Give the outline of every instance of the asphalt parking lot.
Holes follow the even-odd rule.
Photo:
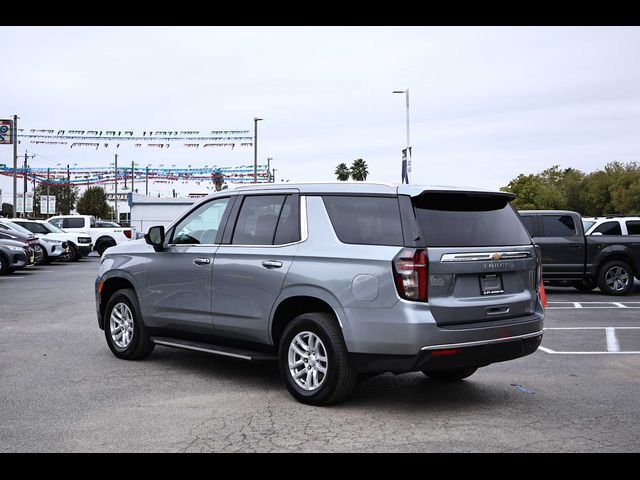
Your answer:
[[[640,285],[636,284],[633,294],[621,298],[579,293],[571,289],[548,288],[547,328],[541,349],[531,356],[483,368],[465,381],[449,385],[434,383],[419,373],[396,376],[388,373],[362,382],[351,401],[324,409],[297,404],[281,384],[275,364],[252,364],[197,352],[158,347],[147,360],[135,362],[120,361],[111,354],[96,321],[93,286],[99,259],[93,256],[74,264],[52,264],[0,278],[0,452],[98,451],[121,452],[305,452],[309,451],[432,452],[636,452],[640,451]]]

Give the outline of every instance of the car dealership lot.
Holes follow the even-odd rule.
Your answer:
[[[292,399],[281,382],[275,364],[255,364],[189,351],[158,347],[148,359],[135,362],[120,361],[110,353],[96,320],[93,286],[99,259],[93,255],[74,264],[51,264],[0,278],[0,451],[295,451],[640,451],[640,376],[640,322],[640,285],[636,284],[632,296],[618,297],[579,293],[570,288],[549,288],[546,331],[541,350],[528,357],[483,368],[467,380],[454,384],[438,384],[417,373],[397,376],[386,374],[363,381],[350,401],[326,408],[305,406]]]

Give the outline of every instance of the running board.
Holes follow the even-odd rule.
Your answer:
[[[156,345],[166,346],[203,352],[212,354],[226,356],[251,361],[264,361],[277,360],[277,357],[270,353],[243,349],[229,346],[217,345],[207,343],[168,337],[156,337],[152,336],[151,339]]]

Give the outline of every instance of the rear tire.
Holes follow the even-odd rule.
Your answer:
[[[108,241],[102,241],[97,244],[95,249],[101,257],[103,255],[104,251],[108,248],[116,245],[116,243]]]
[[[459,381],[466,378],[470,376],[476,372],[477,368],[473,368],[454,370],[444,370],[440,371],[422,370],[425,375],[431,379],[442,382],[448,382]]]
[[[6,273],[8,273],[8,266],[7,262],[1,254],[0,256],[0,275],[2,275]]]
[[[612,260],[602,265],[598,272],[597,279],[597,283],[601,291],[608,295],[621,296],[629,292],[633,286],[634,282],[634,276],[633,271],[629,265],[623,261],[619,260]]]
[[[147,330],[143,322],[137,297],[135,291],[131,289],[122,289],[115,292],[108,301],[105,309],[104,326],[105,338],[110,349],[115,356],[122,359],[133,360],[145,358],[153,351],[155,344],[151,341]]]
[[[342,334],[333,315],[322,312],[301,314],[288,324],[284,331],[279,344],[279,367],[282,379],[290,393],[299,402],[312,405],[328,405],[345,399],[354,391],[358,378],[358,374],[350,359]],[[290,358],[297,363],[297,367],[290,368]],[[308,389],[297,382],[305,382],[309,380]],[[301,352],[306,356],[298,355],[292,345]],[[302,344],[309,345],[308,355]],[[297,381],[293,377],[299,373]],[[301,343],[293,341],[298,338]]]

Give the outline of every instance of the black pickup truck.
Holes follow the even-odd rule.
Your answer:
[[[585,236],[580,214],[571,211],[551,210],[520,210],[519,213],[535,244],[540,246],[542,254],[543,279],[546,284],[572,285],[580,291],[587,292],[598,286],[603,293],[611,295],[624,295],[632,289],[635,277],[640,279],[640,235],[609,235]]]

